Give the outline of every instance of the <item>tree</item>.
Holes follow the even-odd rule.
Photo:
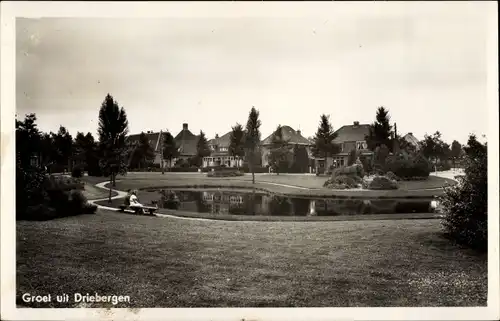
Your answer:
[[[455,167],[456,161],[461,157],[462,153],[462,147],[460,143],[458,141],[454,140],[451,145],[450,155],[453,162],[453,167]]]
[[[352,149],[349,153],[347,163],[348,166],[354,165],[358,157],[358,151],[357,153],[356,149]]]
[[[258,153],[261,136],[260,131],[261,122],[259,118],[259,111],[256,110],[255,107],[252,107],[250,112],[248,118],[246,126],[245,147],[245,155],[246,155],[250,170],[252,174],[252,183],[255,184],[255,171],[254,166],[257,160]]]
[[[426,134],[423,141],[421,142],[422,150],[423,155],[433,162],[436,167],[438,160],[442,160],[446,159],[449,148],[449,145],[445,143],[441,140],[441,134],[438,130],[431,136]]]
[[[465,175],[462,177],[458,177],[459,182],[455,185],[445,187],[445,193],[440,198],[444,214],[444,218],[442,222],[443,227],[447,236],[459,243],[464,244],[482,250],[487,251],[487,226],[488,206],[487,143],[483,144],[478,141],[475,135],[470,135],[467,145],[464,148],[465,154]]]
[[[318,127],[317,131],[312,141],[313,141],[312,152],[315,157],[326,158],[335,154],[340,151],[340,147],[336,144],[333,143],[333,141],[337,136],[333,128],[327,115],[324,114],[320,116],[320,123]]]
[[[269,163],[274,172],[276,172],[279,176],[280,171],[288,169],[288,156],[290,155],[289,142],[283,138],[282,127],[281,125],[278,125],[276,130],[272,133],[271,142],[269,158]]]
[[[309,163],[309,156],[307,150],[305,146],[298,145],[296,144],[293,149],[293,171],[295,172],[304,173],[308,171]]]
[[[77,134],[74,140],[73,145],[73,158],[80,166],[87,167],[86,160],[87,153],[86,148],[86,137],[83,132],[77,132]]]
[[[127,148],[125,140],[128,132],[128,122],[126,113],[123,107],[120,108],[116,100],[108,93],[99,109],[99,121],[98,132],[99,138],[100,166],[104,173],[109,174],[112,185],[116,187],[116,174],[125,174],[127,171],[126,156]],[[111,201],[111,187],[110,190],[110,196],[109,201]]]
[[[55,151],[55,160],[56,164],[63,168],[70,167],[70,164],[73,152],[73,141],[72,137],[65,127],[61,125],[57,133],[53,137],[53,147]],[[68,168],[69,172],[72,168]]]
[[[206,157],[210,156],[211,152],[209,148],[207,139],[204,132],[200,130],[200,133],[199,138],[197,144],[197,149],[196,162],[197,166],[201,166],[202,164],[203,158]]]
[[[239,170],[239,159],[243,158],[245,155],[244,147],[245,141],[245,133],[241,124],[237,123],[236,125],[232,127],[232,131],[230,135],[229,155],[234,156],[237,161],[237,166]]]
[[[18,121],[16,118],[16,157],[17,161],[21,168],[26,169],[31,167],[31,160],[34,158],[40,158],[42,135],[37,127],[36,120],[37,120],[36,115],[33,113],[25,115],[24,121]]]
[[[370,125],[369,130],[369,134],[365,138],[369,149],[374,151],[377,146],[386,145],[389,149],[390,152],[392,152],[393,146],[392,142],[394,133],[390,124],[390,120],[389,111],[382,106],[377,109],[376,116],[376,121]]]
[[[162,144],[162,156],[164,160],[168,160],[169,167],[172,167],[172,160],[180,155],[175,141],[174,138],[171,133],[167,131],[167,132],[163,133]]]
[[[134,154],[133,158],[136,163],[140,169],[143,168],[147,168],[151,164],[155,157],[154,149],[149,142],[149,139],[145,133],[141,132],[138,143],[134,150]]]

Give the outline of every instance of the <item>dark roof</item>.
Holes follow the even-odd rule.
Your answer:
[[[370,126],[369,124],[360,124],[358,125],[347,125],[343,126],[335,132],[337,136],[334,140],[335,143],[351,142],[358,141],[365,141],[365,136],[369,134],[369,130]]]
[[[153,132],[151,133],[143,133],[145,134],[154,150],[157,151],[160,149],[159,143],[160,133],[158,132]],[[139,139],[141,134],[135,134],[127,136],[126,141],[129,144],[137,144],[139,143]]]
[[[418,139],[411,133],[407,133],[403,138],[404,140],[413,145],[417,147],[420,147],[420,143]]]
[[[284,140],[289,142],[289,144],[306,145],[312,145],[313,143],[289,126],[285,126],[280,127],[282,128],[282,132],[283,138]],[[273,133],[263,140],[261,144],[264,145],[270,145],[272,140],[272,137],[275,132],[273,132]]]
[[[176,135],[174,139],[179,149],[180,155],[183,156],[193,156],[197,154],[197,145],[199,137],[195,135],[187,129],[183,129]]]
[[[232,131],[229,131],[229,132],[217,138],[210,139],[208,142],[209,145],[216,145],[220,147],[229,147],[231,138],[231,135]]]

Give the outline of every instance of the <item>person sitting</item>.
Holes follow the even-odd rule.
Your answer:
[[[144,207],[139,201],[137,196],[137,192],[135,189],[131,194],[129,200],[129,207],[137,213],[144,214],[143,207]]]

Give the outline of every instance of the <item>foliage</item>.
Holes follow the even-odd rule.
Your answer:
[[[356,149],[354,149],[350,151],[348,156],[347,165],[350,166],[356,163],[357,157],[358,159],[359,154]]]
[[[210,171],[207,173],[207,177],[231,177],[244,176],[244,173],[236,169],[230,168],[226,168],[222,169]]]
[[[75,166],[72,170],[71,176],[75,178],[81,178],[83,175],[83,168],[81,166],[77,165],[78,166]]]
[[[365,172],[363,166],[359,164],[353,164],[355,165],[341,167],[334,169],[332,173],[332,177],[344,175],[351,176],[357,176],[361,178],[364,176]]]
[[[127,146],[125,142],[126,136],[128,132],[128,122],[126,113],[124,107],[120,108],[116,100],[108,93],[99,109],[99,124],[98,128],[100,157],[99,164],[102,171],[110,174],[113,185],[115,187],[115,178],[117,174],[125,174],[127,171]]]
[[[245,147],[245,133],[241,124],[237,123],[236,125],[232,127],[232,131],[230,136],[229,155],[239,158],[243,158],[245,154],[244,145]]]
[[[402,179],[397,176],[397,175],[390,171],[389,171],[384,175],[389,179],[395,181],[399,181]]]
[[[203,157],[209,157],[211,153],[209,148],[207,139],[204,132],[200,130],[199,140],[198,138],[197,147],[197,153],[193,163],[191,164],[200,167],[202,164]]]
[[[286,215],[290,215],[292,211],[292,204],[289,198],[275,195],[271,195],[270,198],[268,205],[270,215],[279,216]]]
[[[245,150],[246,160],[248,162],[250,170],[252,173],[252,183],[255,184],[255,173],[254,168],[260,155],[259,150],[259,146],[261,139],[261,135],[260,130],[261,122],[259,118],[259,111],[256,110],[253,106],[249,114],[246,126],[245,146]]]
[[[369,149],[373,151],[378,147],[384,145],[389,148],[389,151],[392,152],[392,146],[393,148],[392,139],[394,133],[390,124],[390,118],[389,111],[382,106],[377,109],[376,116],[376,121],[370,125],[369,134],[365,138]]]
[[[28,168],[31,164],[31,160],[33,156],[37,157],[41,151],[41,136],[40,132],[37,127],[36,121],[37,119],[35,114],[27,114],[22,122],[16,119],[16,157],[17,161],[22,168]]]
[[[458,178],[459,183],[455,185],[446,187],[445,192],[439,199],[445,216],[442,223],[446,235],[460,244],[467,245],[485,251],[487,250],[487,215],[488,210],[487,143],[483,144],[478,141],[474,135],[470,135],[467,145],[464,148],[465,154],[465,175]]]
[[[273,171],[279,175],[280,171],[283,172],[287,171],[289,167],[288,159],[290,158],[291,154],[289,142],[283,138],[282,127],[283,126],[279,125],[278,126],[274,133],[272,134],[269,158],[269,164]]]
[[[373,159],[372,163],[373,165],[373,169],[377,172],[383,172],[386,165],[386,162],[390,152],[389,148],[384,144],[381,145],[376,147],[373,155]]]
[[[329,116],[322,114],[320,117],[320,122],[318,128],[312,141],[313,141],[312,152],[315,157],[325,158],[339,152],[340,148],[338,145],[333,143],[333,141],[337,136],[330,122]]]
[[[162,145],[163,151],[162,149],[163,156],[162,154],[163,159],[168,161],[169,163],[169,167],[172,167],[172,163],[171,165],[173,159],[178,157],[179,155],[180,154],[175,141],[174,138],[171,133],[167,131],[167,132],[161,134],[163,135],[162,140]]]
[[[391,172],[401,179],[404,180],[413,180],[417,178],[422,179],[427,179],[430,173],[431,169],[429,161],[420,153],[406,159],[406,158],[395,156],[391,156],[387,158],[385,168],[386,172]]]
[[[359,176],[355,175],[337,174],[339,175],[333,175],[325,182],[323,186],[327,188],[334,189],[350,189],[359,187],[361,184],[362,180]]]
[[[137,145],[134,146],[131,157],[130,167],[135,168],[146,168],[150,166],[153,162],[155,157],[155,153],[153,148],[150,143],[147,135],[143,132],[140,133]]]
[[[305,146],[295,145],[293,148],[293,158],[292,169],[291,167],[292,172],[300,173],[304,173],[308,172],[309,162],[309,156],[307,150]]]
[[[448,144],[441,140],[441,132],[437,131],[431,136],[429,135],[424,135],[424,139],[421,143],[423,155],[430,160],[436,165],[439,161],[443,161],[447,160],[450,154],[450,149]]]
[[[362,186],[364,189],[375,190],[391,190],[398,189],[398,185],[396,181],[389,178],[385,176],[377,175],[373,176],[371,176],[363,178]]]
[[[66,167],[71,159],[73,151],[73,141],[72,137],[64,126],[60,126],[57,134],[53,136],[53,146],[52,148],[55,153],[53,160],[54,160],[56,164]]]
[[[455,168],[455,162],[461,158],[463,154],[463,150],[461,145],[458,141],[454,140],[451,145],[450,156],[453,162]]]

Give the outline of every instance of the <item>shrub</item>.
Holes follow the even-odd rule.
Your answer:
[[[245,174],[237,170],[220,170],[218,171],[212,171],[207,173],[207,177],[233,177],[242,176]]]
[[[430,172],[430,164],[425,157],[421,155],[414,156],[416,157],[406,159],[402,157],[398,157],[394,156],[388,158],[386,164],[385,169],[387,172],[391,172],[401,179],[404,180],[414,180],[414,178],[425,179],[429,176]]]
[[[336,189],[347,189],[354,188],[358,187],[361,183],[362,179],[357,176],[353,175],[332,175],[332,177],[325,182],[323,186],[327,188]]]
[[[390,171],[389,171],[384,175],[391,180],[398,181],[402,180],[397,176],[397,175]]]
[[[468,142],[468,146],[463,148],[466,152],[465,171],[465,176],[458,178],[459,183],[452,186],[445,187],[445,193],[438,198],[444,215],[442,223],[446,235],[458,243],[466,245],[483,251],[487,251],[487,210],[488,205],[487,174],[487,144],[482,144],[476,140],[475,136],[471,135]]]
[[[363,188],[371,190],[389,190],[398,189],[398,185],[396,181],[392,180],[385,176],[381,176],[377,175],[375,176],[369,177],[365,177],[362,184]]]
[[[288,215],[292,214],[292,204],[289,198],[274,195],[270,197],[269,206],[269,211],[271,215],[279,216],[280,215]]]
[[[75,166],[72,170],[71,176],[75,178],[81,178],[83,175],[83,168],[79,166]]]
[[[337,168],[333,170],[332,175],[333,176],[338,176],[343,175],[354,176],[363,177],[364,175],[364,170],[362,165],[358,164],[354,164],[354,165]]]

